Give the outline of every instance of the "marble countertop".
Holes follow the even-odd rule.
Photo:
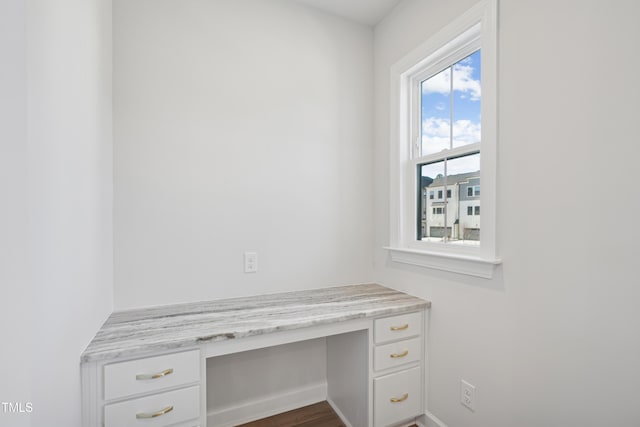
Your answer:
[[[430,302],[375,284],[363,284],[274,294],[162,306],[114,312],[106,321],[80,357],[83,363],[186,347],[213,342],[345,321],[360,318],[365,318],[430,307]]]

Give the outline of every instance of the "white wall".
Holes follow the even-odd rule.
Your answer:
[[[111,4],[109,0],[29,0],[27,4],[27,104],[29,235],[32,322],[31,391],[33,406],[31,426],[80,426],[80,383],[79,356],[113,308],[112,268],[112,162],[111,121]],[[24,358],[29,359],[29,351],[18,349]]]
[[[265,398],[288,392],[287,400],[301,398],[295,395],[302,389],[307,389],[314,386],[326,385],[327,377],[327,344],[325,338],[321,338],[211,358],[207,360],[207,408],[210,413],[245,406],[250,415],[255,415],[255,403]]]
[[[375,280],[434,301],[430,316],[429,387],[429,409],[450,427],[480,426],[527,427],[603,426],[630,427],[640,425],[640,407],[634,402],[636,385],[640,378],[640,289],[637,285],[637,245],[640,231],[623,226],[616,208],[602,209],[601,198],[625,199],[625,211],[633,216],[640,204],[633,196],[639,151],[637,131],[640,61],[636,54],[640,31],[636,21],[640,13],[640,3],[631,0],[601,1],[505,0],[500,2],[499,81],[498,244],[504,263],[491,281],[392,264],[381,247],[388,244],[389,66],[472,5],[473,1],[406,0],[375,29],[375,274]],[[477,408],[474,414],[459,404],[460,378],[477,386]]]
[[[313,10],[289,0],[185,0],[115,0],[114,5],[114,157],[115,303],[117,309],[362,282],[370,278],[372,250],[371,222],[372,190],[372,29]],[[259,271],[255,274],[243,274],[243,251],[258,251]]]
[[[28,230],[27,215],[27,154],[26,131],[26,66],[25,59],[26,37],[25,3],[20,0],[5,0],[0,3],[0,336],[2,340],[0,355],[0,402],[21,402],[25,405],[31,398],[29,383],[29,359],[25,356],[30,348],[30,328],[31,316],[27,237]],[[0,426],[9,425],[16,427],[28,426],[31,419],[23,414],[4,414],[0,406]]]

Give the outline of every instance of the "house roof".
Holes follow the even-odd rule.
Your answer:
[[[473,172],[453,175],[449,175],[446,179],[446,184],[451,185],[458,184],[473,178],[480,178],[480,171]],[[440,187],[445,185],[445,181],[444,177],[437,177],[433,179],[429,177],[422,177],[423,187]]]

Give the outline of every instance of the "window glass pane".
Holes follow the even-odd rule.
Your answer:
[[[448,221],[452,223],[452,231],[450,243],[478,245],[480,240],[480,218],[479,213],[480,197],[475,195],[474,188],[480,185],[480,153],[475,153],[447,160],[447,186],[452,189],[453,196],[448,202]]]
[[[450,107],[451,103],[451,67],[449,67],[421,83],[421,120],[422,136],[421,145],[422,155],[433,154],[451,147],[451,111]]]
[[[452,91],[453,105],[453,137],[452,146],[453,148],[475,143],[480,142],[481,138],[481,87],[480,83],[481,73],[481,54],[479,49],[478,51],[454,64],[452,68],[453,92]]]
[[[418,204],[420,206],[419,211],[420,218],[417,240],[442,241],[444,234],[444,226],[445,214],[444,210],[445,202],[442,197],[433,199],[428,196],[433,193],[442,195],[444,188],[444,161],[440,161],[434,163],[422,165],[419,168],[421,187],[420,193],[421,197]]]

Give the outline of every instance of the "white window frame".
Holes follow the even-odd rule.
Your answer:
[[[496,245],[496,170],[497,136],[497,0],[484,0],[452,22],[391,67],[391,114],[390,131],[391,145],[390,244],[387,248],[393,261],[486,278],[491,278],[497,264],[501,264]],[[417,240],[417,168],[413,151],[420,140],[412,136],[417,125],[412,114],[419,98],[419,91],[415,90],[416,82],[436,73],[481,48],[481,85],[482,89],[481,114],[482,140],[480,144],[480,180],[485,190],[482,196],[483,210],[480,245],[465,245]],[[449,150],[451,156],[455,155],[457,148]]]

